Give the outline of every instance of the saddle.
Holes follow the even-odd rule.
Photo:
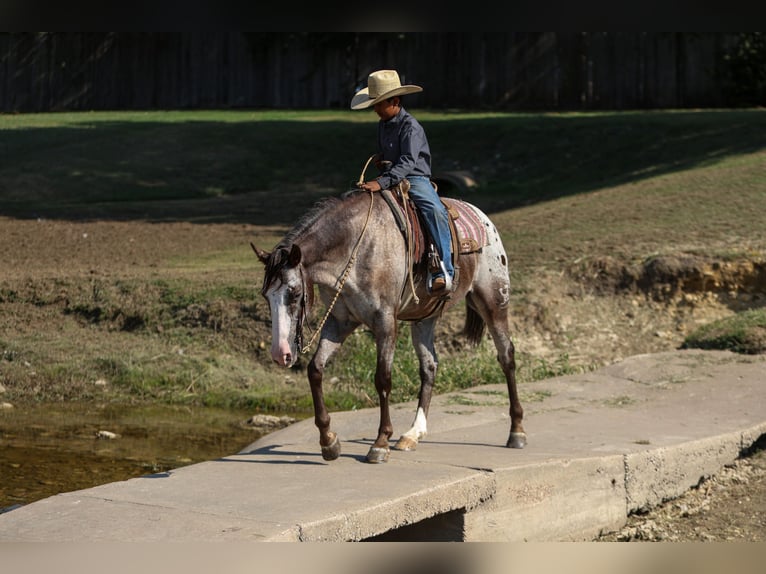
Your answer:
[[[383,190],[382,194],[392,211],[406,242],[408,254],[408,272],[411,279],[414,275],[416,266],[426,258],[430,252],[429,246],[433,241],[429,234],[419,211],[409,196],[410,183],[405,179],[389,190]],[[450,198],[439,198],[449,214],[452,260],[455,273],[453,280],[453,291],[459,283],[459,255],[480,251],[488,243],[486,229],[474,211],[464,202]]]

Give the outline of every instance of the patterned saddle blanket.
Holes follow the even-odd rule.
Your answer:
[[[479,251],[488,244],[488,240],[487,229],[473,208],[465,202],[456,199],[448,198],[443,198],[442,201],[447,207],[453,223],[453,235],[457,236],[458,253],[464,254]]]

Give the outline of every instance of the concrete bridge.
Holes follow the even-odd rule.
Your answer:
[[[625,525],[628,514],[677,496],[740,456],[766,435],[766,356],[746,356],[725,352],[688,350],[632,357],[594,372],[520,385],[529,444],[523,451],[504,448],[509,426],[507,393],[504,385],[490,385],[433,397],[428,435],[414,452],[392,451],[388,464],[372,465],[362,462],[378,428],[377,408],[333,414],[333,425],[342,442],[342,456],[330,464],[322,459],[313,420],[306,420],[266,436],[234,455],[169,471],[54,496],[0,515],[0,542],[281,541],[585,541]],[[415,404],[395,405],[392,413],[396,438],[413,420]]]

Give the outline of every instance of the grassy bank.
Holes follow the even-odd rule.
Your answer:
[[[15,115],[0,117],[0,146],[5,160],[0,165],[0,246],[8,256],[0,282],[0,382],[9,401],[73,400],[155,401],[245,407],[269,411],[306,411],[310,406],[302,360],[292,372],[279,371],[269,363],[269,311],[258,292],[262,270],[249,249],[250,240],[267,249],[319,198],[349,189],[374,147],[376,117],[372,113],[326,112],[218,111]],[[608,259],[630,267],[666,254],[688,254],[718,260],[762,260],[766,251],[766,174],[765,113],[761,110],[576,114],[437,113],[413,110],[428,130],[436,171],[468,170],[480,185],[461,196],[488,212],[501,233],[509,253],[513,283],[512,314],[533,323],[544,345],[553,312],[536,300],[543,284],[561,281],[563,297],[578,298],[579,287],[569,286],[571,271]],[[476,350],[466,348],[457,335],[462,319],[459,308],[441,327],[439,392],[502,380],[489,341]],[[372,374],[374,350],[364,330],[347,343],[328,373],[328,396],[333,408],[367,407],[373,400]],[[550,345],[556,352],[541,354],[520,344],[519,377],[525,381],[591,368],[590,362],[572,358],[567,347]],[[417,368],[407,329],[402,329],[395,373],[394,400],[408,400],[417,394]],[[459,189],[442,188],[442,193],[461,197]]]

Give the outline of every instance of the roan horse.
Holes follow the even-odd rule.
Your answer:
[[[327,198],[319,203],[298,222],[269,253],[250,244],[265,268],[262,294],[269,303],[272,322],[272,359],[282,367],[291,367],[312,342],[303,349],[303,324],[313,306],[315,285],[327,310],[317,332],[321,336],[307,370],[323,459],[336,460],[340,454],[340,439],[331,429],[331,419],[323,399],[323,374],[328,361],[352,332],[363,325],[372,330],[377,350],[375,382],[380,408],[378,435],[367,455],[368,463],[387,462],[389,455],[389,439],[394,432],[388,409],[398,321],[410,322],[413,346],[419,361],[420,383],[419,401],[413,424],[399,439],[393,448],[412,451],[427,432],[427,419],[437,365],[434,338],[436,321],[443,312],[465,297],[466,303],[465,335],[472,344],[479,344],[487,325],[495,345],[498,360],[506,379],[509,394],[511,427],[506,447],[523,448],[527,443],[522,425],[523,411],[516,389],[514,348],[509,332],[508,309],[510,288],[507,256],[499,234],[490,219],[475,206],[455,200],[446,200],[471,210],[476,221],[483,225],[486,244],[455,258],[456,285],[447,298],[432,296],[427,291],[427,256],[414,258],[394,212],[381,193],[357,192]],[[412,275],[407,272],[411,259]]]

